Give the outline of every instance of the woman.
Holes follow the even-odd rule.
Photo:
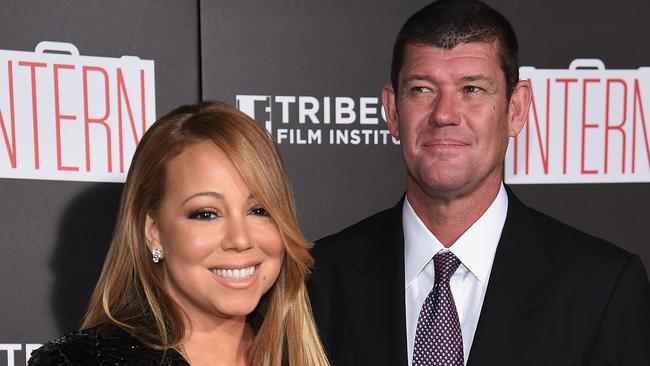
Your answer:
[[[314,325],[304,284],[312,259],[308,251],[312,245],[303,238],[298,226],[287,176],[277,148],[263,129],[254,121],[231,106],[218,102],[204,102],[179,108],[155,122],[143,137],[135,152],[125,185],[113,241],[80,331],[50,342],[34,353],[29,365],[90,364],[131,365],[328,365]]]

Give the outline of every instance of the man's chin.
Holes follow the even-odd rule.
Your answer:
[[[433,197],[440,196],[456,196],[465,192],[468,188],[468,181],[466,176],[462,174],[458,174],[457,170],[454,174],[434,174],[422,175],[415,179],[410,179],[411,181],[407,187],[409,191],[418,190],[425,194]]]

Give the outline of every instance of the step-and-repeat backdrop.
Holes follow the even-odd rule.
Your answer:
[[[388,77],[393,38],[406,18],[427,2],[370,1],[330,2],[286,0],[269,2],[187,1],[98,1],[67,0],[48,3],[31,0],[3,3],[0,20],[0,172],[0,365],[24,365],[27,354],[45,341],[77,328],[107,251],[123,182],[133,151],[144,131],[159,117],[178,105],[205,99],[219,99],[237,106],[264,126],[279,145],[290,171],[301,224],[308,238],[315,239],[338,230],[374,212],[396,204],[404,190],[405,174],[398,143],[388,135],[379,94]],[[520,38],[522,75],[533,83],[533,97],[528,126],[511,144],[506,159],[506,180],[524,202],[587,232],[606,239],[642,256],[646,267],[650,267],[650,49],[645,24],[650,2],[630,0],[623,6],[612,2],[488,0],[510,19]]]

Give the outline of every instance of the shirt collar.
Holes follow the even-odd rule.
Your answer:
[[[478,280],[485,284],[488,280],[496,251],[506,217],[508,204],[507,194],[502,183],[496,198],[483,214],[449,249]],[[414,280],[436,253],[445,248],[442,244],[428,229],[415,212],[409,202],[408,197],[404,201],[402,213],[402,222],[404,233],[405,279],[405,287]]]

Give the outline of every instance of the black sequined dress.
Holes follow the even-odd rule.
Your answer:
[[[102,325],[97,327],[74,332],[47,343],[33,352],[28,364],[29,366],[80,365],[90,366],[95,365],[107,365],[118,366],[127,365],[150,366],[190,366],[176,350],[160,351],[147,347],[135,338],[118,327],[113,325]]]

